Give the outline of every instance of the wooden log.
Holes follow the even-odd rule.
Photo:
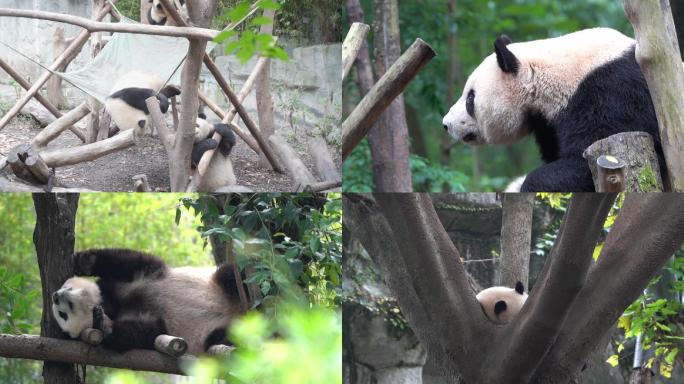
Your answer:
[[[147,177],[145,174],[137,174],[139,175],[134,175],[132,178],[134,182],[134,190],[137,192],[150,192],[152,191],[149,185]]]
[[[251,193],[255,192],[251,189],[245,186],[234,184],[236,185],[230,185],[217,188],[214,192],[219,193]]]
[[[133,130],[125,130],[110,138],[98,142],[65,149],[49,150],[39,153],[49,168],[78,164],[82,162],[92,161],[108,154],[128,148],[135,145],[135,139],[133,134]]]
[[[79,335],[79,339],[84,342],[90,345],[97,345],[101,344],[102,340],[104,339],[104,335],[102,331],[98,329],[90,328],[85,328]]]
[[[243,122],[257,142],[259,146],[271,165],[272,169],[279,173],[283,173],[283,169],[280,165],[268,143],[254,123],[237,96],[232,90],[228,83],[225,79],[216,65],[206,54],[204,57],[204,63],[214,77],[221,88],[235,108]]]
[[[249,134],[243,131],[240,127],[235,124],[231,124],[233,119],[227,123],[226,115],[218,105],[212,100],[202,93],[200,91],[199,96],[200,100],[206,104],[209,109],[210,109],[218,116],[222,119],[222,123],[228,124],[235,133],[256,153],[260,153],[259,145]],[[218,142],[220,142],[221,136],[216,132],[212,138]],[[206,171],[206,167],[197,167],[202,170],[202,175]]]
[[[45,193],[45,186],[37,186],[29,184],[11,175],[0,175],[0,192],[28,192]],[[95,191],[83,188],[71,188],[58,186],[51,189],[51,193],[70,193],[91,192]]]
[[[635,57],[645,77],[653,103],[659,125],[661,143],[668,170],[668,179],[666,185],[674,192],[684,192],[684,112],[684,74],[676,32],[669,1],[656,1],[624,0],[623,4],[627,16],[634,28],[636,41]]]
[[[31,142],[31,144],[39,148],[47,146],[50,142],[56,138],[66,129],[72,126],[90,113],[90,108],[85,101],[78,106],[53,122],[42,130],[41,132],[37,134]]]
[[[214,355],[218,355],[227,357],[231,354],[234,349],[235,351],[235,347],[230,346],[222,344],[211,345],[207,350],[207,353]]]
[[[155,349],[159,352],[171,356],[176,357],[180,356],[184,354],[188,347],[187,342],[182,338],[163,334],[156,337],[154,344]]]
[[[623,132],[595,142],[584,151],[583,156],[588,162],[593,177],[594,185],[599,189],[599,175],[597,167],[597,161],[601,155],[611,156],[624,162],[626,170],[625,181],[625,191],[640,192],[663,191],[663,185],[659,165],[652,138],[649,134],[642,132]]]
[[[13,69],[10,65],[0,58],[0,67],[5,71],[21,86],[27,91],[31,89],[31,84],[26,81],[20,74]],[[63,116],[61,112],[43,96],[39,93],[35,93],[35,99],[40,103],[53,115],[57,118],[59,118]],[[78,128],[73,126],[68,128],[82,141],[85,141],[85,136],[82,131]]]
[[[27,151],[31,149],[31,145],[27,143],[22,143],[11,148],[7,156],[6,160],[15,175],[21,179],[32,184],[41,184],[40,180],[25,166],[24,161],[27,156]]]
[[[15,358],[54,361],[77,364],[83,364],[142,371],[148,371],[178,374],[185,374],[181,368],[181,363],[185,361],[192,362],[193,358],[185,356],[179,359],[150,350],[136,349],[121,353],[114,353],[110,350],[99,346],[95,347],[84,343],[79,340],[68,340],[28,335],[14,335],[0,334],[0,356],[8,358]]]
[[[315,184],[316,180],[291,146],[287,142],[284,138],[277,134],[273,134],[269,139],[274,151],[278,156],[280,160],[285,166],[288,174],[300,184],[305,185]]]
[[[139,24],[121,23],[111,23],[96,21],[76,16],[51,12],[31,10],[4,8],[0,8],[0,16],[39,19],[60,22],[80,26],[91,33],[96,32],[113,32],[165,36],[182,37],[190,39],[207,40],[212,40],[221,32],[206,28],[190,27],[160,26]]]
[[[333,160],[325,140],[319,136],[309,142],[309,147],[310,153],[314,161],[318,176],[323,181],[341,180],[340,172]]]
[[[364,44],[366,37],[370,29],[370,26],[364,23],[354,22],[351,26],[349,31],[345,38],[342,47],[342,80],[344,80],[351,69],[355,60]]]
[[[366,135],[374,123],[389,105],[406,87],[418,73],[435,55],[434,50],[421,39],[417,39],[399,58],[375,84],[342,124],[343,139],[342,154],[343,161]]]
[[[336,188],[340,188],[342,185],[342,180],[333,180],[329,181],[318,182],[308,185],[303,186],[303,191],[308,192],[319,192],[331,190]]]
[[[47,165],[42,158],[38,153],[35,148],[31,146],[26,153],[26,157],[23,164],[27,167],[34,177],[38,180],[40,184],[47,185],[50,179],[50,171]]]
[[[18,100],[15,104],[0,120],[0,130],[4,128],[10,120],[16,116],[31,98],[35,96],[52,74],[50,71],[46,71],[38,78],[24,96]],[[82,48],[87,41],[90,35],[90,31],[82,31],[59,57],[53,63],[48,69],[54,71],[64,65],[68,64]],[[98,14],[96,20],[102,20],[109,12],[112,6],[110,3],[106,3]],[[81,140],[85,141],[85,136],[83,135]]]
[[[619,192],[623,192],[625,187],[625,179],[626,175],[625,164],[619,159],[609,155],[601,155],[597,160],[598,180],[598,184],[596,187],[596,192],[602,193]]]

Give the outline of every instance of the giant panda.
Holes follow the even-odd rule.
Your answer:
[[[494,44],[495,53],[489,56],[475,69],[466,82],[462,95],[443,119],[443,125],[450,135],[471,145],[512,143],[531,133],[535,136],[544,164],[528,174],[522,185],[522,191],[560,191],[564,192],[595,191],[587,161],[582,156],[583,151],[594,142],[620,132],[645,131],[653,137],[662,169],[664,163],[655,112],[647,85],[635,58],[635,41],[617,31],[605,27],[580,31],[555,38],[513,44],[505,35],[497,38]]]
[[[149,112],[145,102],[146,99],[156,95],[159,101],[161,113],[166,113],[169,107],[169,98],[180,94],[180,89],[175,86],[171,85],[164,86],[164,81],[159,77],[155,75],[135,71],[131,71],[123,75],[115,84],[105,102],[105,109],[109,114],[119,130],[123,130],[134,129],[137,135],[142,134],[147,123]]]
[[[517,282],[515,288],[511,288],[499,286],[491,287],[480,291],[476,296],[482,307],[488,319],[497,324],[505,324],[512,320],[520,311],[527,299],[528,294],[524,292],[524,286],[521,282]]]
[[[156,337],[162,333],[183,338],[188,344],[187,353],[196,355],[205,351],[212,345],[230,343],[226,339],[226,330],[232,320],[243,313],[232,267],[224,264],[218,268],[187,267],[169,268],[156,256],[134,250],[120,249],[93,249],[75,253],[74,260],[76,275],[98,276],[97,283],[78,277],[69,278],[53,296],[52,311],[61,329],[75,339],[83,329],[93,326],[92,308],[100,304],[108,322],[103,343],[105,347],[120,351],[138,348],[153,349]]]
[[[236,180],[233,169],[232,162],[229,156],[236,142],[235,133],[225,124],[211,124],[206,119],[206,115],[199,113],[196,121],[195,138],[191,155],[192,169],[196,168],[205,152],[218,147],[218,151],[213,155],[210,163],[198,186],[197,190],[201,192],[212,192],[221,187],[236,184]],[[222,138],[219,144],[212,137],[214,132],[218,132]]]
[[[169,25],[171,19],[168,16],[163,6],[159,0],[148,0],[148,2],[153,4],[148,10],[147,17],[148,23],[151,25]],[[181,9],[176,9],[182,14],[187,12],[185,9],[185,0],[180,0]],[[171,2],[175,4],[176,4],[172,1]]]

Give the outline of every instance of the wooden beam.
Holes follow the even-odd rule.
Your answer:
[[[24,96],[18,100],[15,104],[0,120],[0,130],[5,127],[10,120],[15,117],[28,102],[33,97],[40,91],[41,87],[45,84],[52,74],[50,71],[46,71],[38,78]],[[86,30],[81,32],[53,63],[48,69],[54,71],[58,70],[61,66],[66,65],[77,55],[88,40],[90,36],[90,32]],[[112,6],[109,2],[105,4],[98,14],[96,20],[102,20],[109,12]]]
[[[67,363],[91,365],[142,371],[149,371],[184,375],[181,365],[181,361],[193,361],[195,357],[187,356],[178,359],[155,351],[138,349],[120,353],[113,353],[113,351],[100,346],[93,346],[78,340],[69,340],[27,335],[16,335],[0,334],[0,356],[8,358],[15,358],[62,362]]]
[[[362,47],[370,28],[367,24],[355,22],[351,26],[342,46],[342,80],[345,79],[352,67],[354,62]]]
[[[193,27],[186,27],[160,26],[140,24],[114,23],[95,21],[86,18],[70,15],[51,12],[19,9],[0,8],[0,16],[39,19],[65,23],[79,26],[90,32],[112,32],[166,36],[182,37],[190,39],[213,40],[220,32],[212,29]]]
[[[37,147],[43,147],[47,146],[49,142],[53,140],[61,134],[66,129],[70,127],[73,128],[73,125],[90,113],[90,109],[85,101],[78,106],[64,115],[63,115],[43,129],[41,132],[37,134],[31,142],[31,144]]]
[[[100,141],[71,148],[51,150],[39,153],[50,168],[78,164],[82,162],[91,161],[106,155],[135,145],[135,139],[133,134],[133,130],[125,130],[110,138]]]
[[[269,139],[273,149],[277,153],[280,160],[285,166],[289,175],[301,185],[311,185],[317,181],[291,146],[287,142],[284,138],[277,134],[273,134]]]
[[[5,71],[21,86],[27,91],[31,89],[31,84],[27,81],[6,62],[0,58],[0,67]],[[43,96],[39,93],[36,93],[35,98],[41,104],[52,114],[58,119],[64,115]],[[85,141],[85,135],[79,128],[71,126],[69,128],[82,142]]]
[[[366,135],[374,123],[397,96],[404,91],[410,82],[419,72],[436,54],[434,50],[421,39],[417,39],[387,71],[370,90],[342,124],[343,139],[342,154],[343,161]]]

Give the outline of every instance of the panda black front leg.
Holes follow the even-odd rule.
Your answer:
[[[576,158],[562,158],[539,167],[527,175],[521,187],[521,192],[594,192],[595,189],[590,169],[586,161],[582,157]]]
[[[98,276],[105,280],[124,281],[130,282],[136,277],[145,277],[149,276],[162,277],[166,269],[164,262],[153,255],[133,250],[125,249],[92,249],[84,251],[78,252],[74,255],[75,275]]]
[[[223,156],[228,156],[232,150],[236,142],[235,134],[229,126],[225,124],[220,123],[214,125],[215,131],[219,133],[222,137],[221,143],[219,148]]]
[[[209,150],[214,149],[218,147],[218,142],[212,138],[202,140],[194,145],[192,150],[191,155],[192,168],[196,168],[198,165],[204,153]]]
[[[157,318],[146,320],[122,320],[113,322],[111,334],[107,335],[103,341],[105,347],[119,351],[124,351],[132,349],[154,349],[154,344],[157,336],[167,333],[166,327],[162,319]]]

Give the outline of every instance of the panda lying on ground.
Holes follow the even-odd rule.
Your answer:
[[[535,135],[544,164],[528,174],[522,186],[522,191],[552,191],[566,192],[595,191],[587,161],[582,156],[583,151],[594,142],[620,132],[644,131],[653,136],[662,171],[665,169],[656,116],[647,85],[635,58],[635,41],[612,29],[596,28],[581,31],[555,38],[513,44],[505,35],[497,38],[494,44],[495,53],[484,59],[467,80],[462,96],[443,119],[443,125],[450,135],[471,145],[512,143],[531,133]]]
[[[236,180],[233,169],[232,162],[229,156],[236,142],[235,135],[228,125],[220,123],[216,124],[209,123],[206,119],[206,115],[199,113],[196,122],[194,145],[191,153],[192,169],[196,168],[205,152],[218,147],[218,151],[214,154],[210,163],[199,185],[197,190],[201,192],[212,192],[221,187],[236,184]],[[212,137],[214,132],[218,132],[222,137],[221,142],[217,143]]]
[[[476,295],[477,300],[479,301],[488,319],[498,324],[505,324],[512,320],[520,311],[529,296],[524,291],[524,286],[521,282],[517,282],[514,289],[500,286],[491,287],[483,290]]]
[[[104,346],[120,351],[138,348],[153,349],[157,335],[166,334],[183,338],[188,344],[187,353],[196,355],[217,344],[229,344],[226,338],[226,330],[233,319],[242,314],[241,305],[234,277],[232,266],[224,264],[218,268],[201,268],[191,267],[169,268],[156,256],[132,250],[120,249],[95,249],[75,253],[75,274],[98,276],[97,284],[80,277],[71,277],[53,296],[52,312],[62,330],[74,339],[86,328],[93,327],[93,307],[101,305],[106,316]]]
[[[169,98],[179,95],[181,90],[178,87],[171,85],[164,86],[164,81],[155,75],[132,71],[125,74],[117,81],[112,89],[111,93],[105,101],[105,109],[109,114],[119,130],[123,130],[134,129],[137,136],[142,134],[148,122],[149,112],[145,102],[146,99],[152,96],[156,96],[159,101],[161,113],[167,113],[169,106]]]

